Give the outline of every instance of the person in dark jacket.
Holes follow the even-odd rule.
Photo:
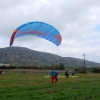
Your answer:
[[[58,72],[55,72],[55,82],[59,81],[58,80],[58,78],[57,78],[58,76]]]
[[[1,69],[0,73],[1,75],[3,71]]]
[[[66,70],[65,75],[68,79],[69,74],[67,70]]]

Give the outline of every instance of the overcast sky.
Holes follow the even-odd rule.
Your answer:
[[[60,33],[62,37],[62,42],[59,47],[50,42],[42,38],[32,36],[22,37],[15,39],[13,46],[27,47],[27,48],[38,51],[46,52],[58,55],[64,57],[72,57],[77,58],[84,59],[83,53],[84,54],[86,54],[85,59],[86,57],[86,60],[98,62],[100,63],[100,0],[0,0],[0,48],[10,47],[9,46],[9,44],[10,38],[14,30],[19,26],[25,23],[33,21],[41,21],[49,24],[56,28]]]

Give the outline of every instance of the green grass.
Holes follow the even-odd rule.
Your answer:
[[[95,74],[91,73],[85,74],[77,74],[75,73],[76,76],[80,76],[76,78],[72,78],[60,77],[58,78],[58,82],[55,84],[51,84],[50,78],[48,77],[44,77],[44,76],[49,74],[45,73],[47,74],[40,73],[42,74],[26,73],[22,73],[14,72],[13,70],[11,71],[7,70],[5,74],[0,75],[0,100],[100,100],[100,74]],[[64,73],[61,74],[64,75]]]

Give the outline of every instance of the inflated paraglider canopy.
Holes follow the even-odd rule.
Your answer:
[[[19,37],[28,35],[37,36],[45,39],[53,43],[58,46],[61,44],[62,38],[58,30],[56,29],[52,26],[46,23],[42,22],[34,21],[36,22],[29,22],[20,26],[16,29],[14,31],[11,37],[10,41],[10,45],[11,47],[14,41],[14,39]]]

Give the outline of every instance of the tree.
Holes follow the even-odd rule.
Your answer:
[[[42,66],[43,69],[47,69],[47,67],[44,63]]]
[[[31,68],[32,67],[34,69],[38,69],[38,66],[36,64],[32,64]]]
[[[64,70],[65,68],[63,63],[60,63],[60,70]]]

